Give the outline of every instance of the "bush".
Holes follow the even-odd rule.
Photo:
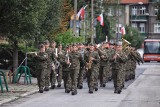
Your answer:
[[[73,34],[71,30],[69,30],[65,32],[64,33],[58,34],[55,40],[57,43],[61,43],[64,47],[65,46],[72,43],[79,43],[83,42],[83,37],[82,36],[78,37],[73,36]]]

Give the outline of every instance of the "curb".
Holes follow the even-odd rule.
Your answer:
[[[19,97],[15,97],[7,99],[2,100],[1,102],[0,100],[0,106],[6,103],[8,103],[16,100],[24,97],[30,95],[34,94],[38,92],[38,90],[32,90],[34,91],[29,91],[25,93],[20,95]]]

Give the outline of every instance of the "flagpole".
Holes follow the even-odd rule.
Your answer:
[[[77,0],[74,0],[74,26],[73,30],[75,37],[76,35],[76,21],[77,9]]]
[[[91,33],[92,31],[91,36],[91,42],[93,45],[94,41],[94,11],[93,4],[93,0],[91,0],[91,20],[92,18],[91,22],[92,20],[91,25]]]

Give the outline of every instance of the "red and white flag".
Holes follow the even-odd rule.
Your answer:
[[[104,26],[104,23],[103,14],[100,14],[97,18],[97,19],[100,23],[101,26]]]
[[[121,27],[120,31],[122,34],[123,37],[126,33],[125,28],[125,27]]]
[[[82,21],[84,19],[85,9],[87,6],[86,4],[86,6],[81,8],[77,14],[78,19],[81,15],[81,17]]]

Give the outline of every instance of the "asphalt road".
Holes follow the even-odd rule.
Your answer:
[[[101,88],[101,86],[98,91],[91,94],[88,93],[88,88],[86,83],[84,80],[84,88],[80,90],[79,88],[78,93],[78,94],[74,96],[71,95],[64,92],[64,88],[57,88],[48,92],[45,92],[42,94],[39,93],[28,96],[17,100],[3,105],[2,107],[42,107],[82,107],[119,107],[117,106],[124,98],[125,100],[126,94],[125,92],[128,88],[135,80],[131,80],[127,82],[126,81],[125,87],[122,92],[121,94],[114,94],[113,82],[111,81],[108,83],[107,84],[105,88]],[[146,63],[142,65],[137,65],[136,74],[136,79],[141,75],[144,71],[152,66],[157,66],[160,64],[158,63],[153,62],[151,63]]]

